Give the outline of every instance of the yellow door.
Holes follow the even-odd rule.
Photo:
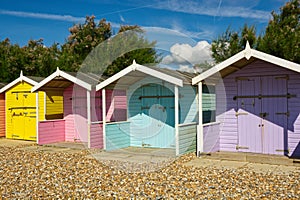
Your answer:
[[[28,93],[24,92],[22,94],[24,101],[24,105],[23,103],[24,109],[23,107],[24,119],[23,117],[24,123],[24,127],[23,125],[24,133],[24,139],[27,140],[36,140],[36,94],[34,93]]]
[[[24,139],[24,128],[23,130],[24,124],[24,119],[23,115],[22,110],[14,110],[12,116],[12,132],[10,136],[8,134],[8,138],[17,139]]]
[[[35,109],[27,109],[25,113],[24,111],[24,139],[27,140],[31,140],[35,141],[36,139],[36,114]]]

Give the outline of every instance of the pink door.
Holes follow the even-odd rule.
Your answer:
[[[263,77],[258,77],[238,78],[238,97],[237,95],[238,110],[237,114],[238,120],[238,141],[237,150],[244,152],[249,152],[269,154],[279,154],[283,155],[288,146],[283,143],[286,141],[287,119],[288,114],[287,107],[287,80],[286,76],[265,76]]]

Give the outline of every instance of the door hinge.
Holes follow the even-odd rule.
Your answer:
[[[279,115],[286,115],[288,118],[290,115],[290,113],[288,112],[277,112],[274,114]]]
[[[243,149],[249,149],[249,147],[243,146],[241,146],[237,145],[236,148],[236,150]]]
[[[235,115],[236,117],[240,115],[248,115],[248,113],[244,112],[236,112]]]

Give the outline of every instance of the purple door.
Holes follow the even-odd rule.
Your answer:
[[[267,96],[264,98],[262,98],[262,131],[263,149],[262,153],[269,154],[276,154],[283,155],[285,151],[284,142],[287,129],[287,118],[288,114],[287,107],[287,97],[284,95],[287,95],[287,76],[269,76],[267,77],[262,77],[261,81],[261,85],[262,95]]]
[[[287,78],[284,76],[281,77],[277,76],[263,76],[265,77],[260,77],[238,78],[238,94],[237,98],[238,106],[238,110],[237,114],[238,120],[238,141],[237,150],[244,152],[249,152],[269,154],[279,154],[283,155],[285,150],[284,140],[287,126],[287,118],[288,114],[287,109]]]
[[[238,118],[238,134],[239,132],[237,149],[242,152],[253,152],[260,153],[262,152],[261,133],[261,129],[258,125],[261,123],[261,119],[259,116],[261,105],[261,101],[254,97],[259,95],[260,79],[257,77],[252,77],[248,78],[237,78],[238,84],[238,95],[237,99],[238,105],[238,111],[236,114]]]

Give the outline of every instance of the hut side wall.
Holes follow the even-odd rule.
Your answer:
[[[0,137],[4,137],[5,135],[5,94],[0,94]]]
[[[219,135],[220,131],[220,124],[218,123],[211,123],[203,126],[203,152],[206,153],[212,152],[216,152],[220,150],[220,139]]]
[[[179,124],[186,124],[194,122],[197,122],[198,113],[197,100],[197,93],[196,88],[189,85],[184,85],[183,87],[179,87],[179,116],[180,114]]]
[[[197,126],[198,125],[196,123],[181,125],[177,128],[179,128],[179,154],[183,154],[191,152],[196,152],[196,140]]]

